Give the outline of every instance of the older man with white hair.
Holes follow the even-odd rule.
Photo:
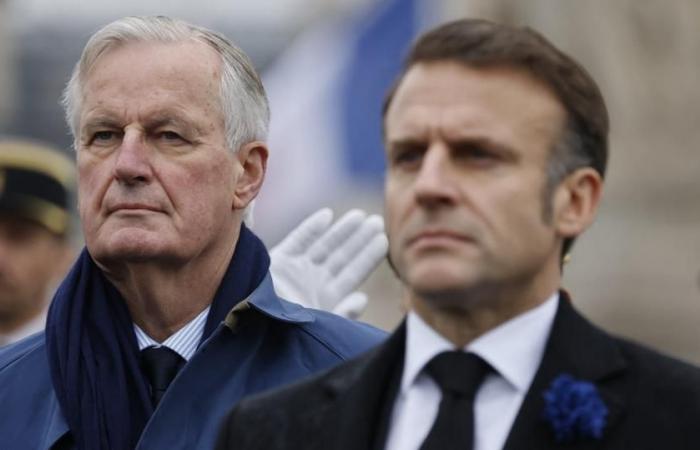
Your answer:
[[[269,270],[270,257],[260,241],[242,222],[263,181],[269,152],[265,142],[269,112],[263,88],[247,56],[218,33],[165,17],[129,17],[109,24],[91,37],[66,89],[64,102],[77,153],[79,210],[86,247],[56,293],[48,315],[46,332],[0,352],[0,403],[12,414],[0,421],[0,448],[27,449],[204,449],[212,447],[218,425],[226,410],[245,395],[281,385],[334,365],[375,345],[384,334],[369,326],[287,302],[276,295]],[[359,239],[349,239],[357,252]]]

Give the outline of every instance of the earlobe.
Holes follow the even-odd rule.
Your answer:
[[[265,144],[259,141],[256,141],[243,145],[236,154],[240,165],[241,172],[236,182],[232,208],[242,210],[257,196],[262,186],[266,170],[268,154],[268,150]]]
[[[602,180],[597,171],[589,167],[585,167],[577,170],[570,174],[560,183],[555,194],[554,203],[554,216],[555,226],[560,235],[565,238],[569,238],[577,236],[587,229],[594,220],[596,215],[602,192]]]

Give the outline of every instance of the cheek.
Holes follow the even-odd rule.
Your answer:
[[[545,249],[554,237],[554,231],[550,224],[546,224],[543,212],[543,198],[541,191],[526,193],[522,192],[516,193],[506,202],[502,202],[501,212],[503,219],[497,225],[501,241],[505,243],[514,253],[527,252],[538,249]]]
[[[196,222],[203,222],[208,218],[214,218],[227,214],[231,209],[233,188],[232,184],[233,175],[229,165],[224,161],[219,164],[208,164],[185,171],[181,171],[168,179],[170,196],[179,211],[186,211],[186,215],[196,218]]]
[[[48,277],[55,266],[56,260],[55,255],[50,245],[42,243],[33,243],[35,244],[22,247],[17,253],[17,268],[22,270],[17,271],[18,275],[25,279],[31,279],[35,283],[39,284],[44,282]]]
[[[78,159],[78,207],[81,218],[86,218],[90,214],[89,210],[92,205],[93,208],[99,205],[95,201],[98,196],[105,190],[109,180],[109,173],[104,164],[98,165],[91,161],[84,161],[82,157]]]
[[[410,211],[410,197],[408,188],[401,187],[394,184],[388,183],[385,185],[384,208],[384,213],[386,232],[390,244],[389,253],[395,264],[401,255],[401,242],[404,237],[403,229],[407,226],[408,218],[407,216]]]
[[[397,196],[395,187],[388,183],[386,183],[384,191],[384,211],[385,223],[390,241],[395,234],[396,234],[397,228],[399,204],[400,200],[398,194]]]

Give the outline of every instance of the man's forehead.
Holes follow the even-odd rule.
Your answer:
[[[156,79],[161,85],[174,88],[190,86],[197,86],[201,88],[210,84],[214,89],[219,85],[222,67],[221,57],[209,46],[202,42],[193,39],[192,40],[173,42],[154,42],[138,41],[125,43],[106,50],[95,60],[87,73],[84,94],[95,94],[89,90],[99,91],[111,86],[116,88],[120,85],[131,83],[137,88],[140,81]]]
[[[149,40],[141,40],[135,39],[113,44],[108,46],[101,50],[97,56],[91,62],[87,72],[88,75],[97,68],[104,65],[105,61],[118,54],[126,54],[130,56],[137,54],[161,54],[170,52],[182,56],[181,60],[186,64],[196,64],[200,61],[207,61],[217,66],[221,64],[221,57],[212,46],[199,39],[193,38],[169,41]],[[183,52],[191,53],[192,58],[185,58]],[[132,66],[131,69],[138,69]]]
[[[507,125],[517,125],[523,128],[543,128],[559,127],[566,115],[565,110],[556,96],[548,87],[521,69],[509,67],[472,67],[453,61],[436,62],[415,64],[406,74],[397,89],[386,116],[386,136],[388,141],[403,135],[420,135],[428,133],[436,126],[449,131],[458,138],[470,135],[473,131],[498,130]]]
[[[81,125],[102,123],[114,125],[125,120],[127,116],[149,117],[149,122],[187,122],[197,110],[212,118],[220,111],[219,94],[221,62],[219,57],[208,45],[195,40],[173,43],[157,43],[136,42],[119,46],[100,56],[88,75],[83,92],[83,103]]]

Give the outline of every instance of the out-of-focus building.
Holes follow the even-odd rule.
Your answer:
[[[14,97],[16,92],[14,75],[15,75],[13,56],[13,51],[15,47],[13,40],[13,34],[10,29],[9,25],[10,19],[7,10],[7,2],[4,0],[0,0],[0,103],[0,130],[4,129],[13,114],[15,105]]]

